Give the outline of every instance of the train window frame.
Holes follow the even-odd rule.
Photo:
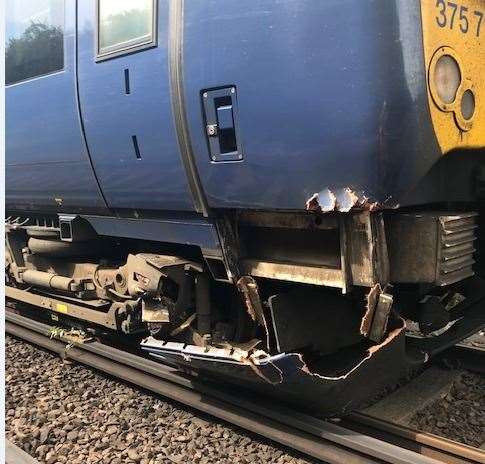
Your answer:
[[[5,61],[5,81],[4,85],[6,89],[12,87],[44,78],[64,73],[66,69],[66,18],[66,0],[62,0],[62,67],[54,70],[43,73],[38,74],[21,79],[8,83],[7,84],[6,77],[6,67],[7,63]],[[5,31],[5,40],[6,38],[6,29]],[[5,52],[6,54],[6,47]]]
[[[157,47],[158,43],[158,0],[151,0],[152,8],[152,33],[149,41],[138,43],[133,40],[127,44],[127,42],[111,46],[110,50],[102,52],[100,50],[100,0],[96,0],[95,25],[95,61],[100,62],[152,48]]]

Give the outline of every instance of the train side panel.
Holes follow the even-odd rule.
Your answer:
[[[168,1],[162,0],[158,2],[158,17],[155,23],[158,28],[154,34],[154,46],[135,53],[114,54],[97,59],[95,2],[79,2],[79,70],[80,102],[84,119],[84,125],[92,159],[110,208],[155,210],[194,211],[192,199],[179,152],[171,105],[168,62]],[[120,21],[126,29],[131,23],[124,24],[124,14],[133,14],[133,10],[127,12],[112,6],[110,21]]]
[[[77,104],[76,81],[76,48],[75,1],[69,0],[65,2],[65,12],[62,11],[62,5],[53,5],[52,14],[56,13],[56,9],[60,10],[59,15],[64,15],[63,34],[63,61],[59,65],[62,69],[46,75],[36,76],[15,82],[18,77],[14,75],[7,75],[13,82],[6,90],[6,204],[8,209],[87,211],[104,211],[106,206],[97,184],[89,159],[82,133]],[[40,26],[30,31],[30,38],[21,22],[23,16],[19,6],[10,16],[10,30],[17,41],[16,46],[31,46],[29,40],[35,39],[39,40],[39,35],[46,32],[61,33],[50,24],[39,22]],[[14,8],[14,2],[9,2],[9,7]],[[27,75],[25,69],[20,71]]]
[[[349,188],[365,197],[390,205],[398,201],[400,193],[410,188],[440,155],[429,119],[421,38],[419,1],[271,1],[253,2],[250,9],[243,1],[186,2],[184,41],[184,71],[187,109],[196,158],[210,206],[261,209],[303,209],[312,195],[325,189]],[[238,126],[237,136],[242,159],[211,159],[206,133],[207,109],[204,115],[204,90],[208,89],[209,106],[215,105],[211,89],[235,87],[237,104],[234,113]]]

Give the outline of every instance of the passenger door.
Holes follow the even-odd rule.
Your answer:
[[[6,206],[8,210],[103,211],[106,207],[95,178],[83,138],[78,110],[76,84],[76,0],[6,0],[6,9]]]
[[[171,106],[168,61],[168,0],[91,0],[78,2],[79,52],[79,85],[81,108],[85,131],[93,163],[103,191],[110,207],[117,209],[144,210],[194,210],[192,199],[179,153]]]

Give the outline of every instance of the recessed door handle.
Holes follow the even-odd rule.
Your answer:
[[[212,161],[239,161],[243,159],[240,145],[237,112],[237,102],[236,87],[229,87],[203,91],[202,95],[206,121],[206,132],[208,139],[211,157]]]

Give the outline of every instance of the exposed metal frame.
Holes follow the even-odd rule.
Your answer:
[[[91,309],[69,301],[69,302],[49,296],[40,295],[16,288],[5,286],[5,296],[12,299],[47,310],[52,311],[81,320],[86,320],[113,330],[117,329],[115,306],[111,305],[110,309],[106,312],[98,310]]]
[[[245,273],[253,276],[288,281],[317,285],[322,285],[337,288],[346,289],[346,279],[343,270],[321,266],[307,266],[288,263],[281,263],[265,261],[253,259],[242,259],[241,266]]]
[[[114,58],[155,47],[158,45],[158,0],[152,0],[152,32],[150,40],[139,41],[139,39],[133,39],[120,44],[111,46],[107,52],[100,52],[100,0],[96,0],[95,25],[95,52],[96,62],[99,62]]]

